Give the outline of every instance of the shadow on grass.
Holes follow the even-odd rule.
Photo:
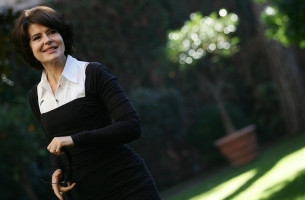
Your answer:
[[[262,177],[271,170],[274,166],[279,161],[286,156],[304,147],[303,143],[296,143],[293,141],[298,140],[299,137],[296,137],[285,143],[285,145],[278,145],[274,148],[264,154],[262,154],[260,158],[247,167],[244,171],[250,170],[254,166],[257,171],[256,175],[250,179],[241,187],[225,198],[224,200],[230,200],[245,190],[253,184],[257,180]],[[283,182],[278,184],[284,184],[283,189],[279,192],[275,193],[273,198],[273,195],[269,197],[268,200],[276,200],[283,199],[284,193],[288,199],[294,199],[291,195],[290,189],[297,186],[297,184],[302,184],[304,188],[300,189],[294,188],[294,193],[295,197],[299,196],[304,194],[305,172],[305,170],[300,172],[298,178],[291,182]],[[287,190],[284,189],[287,188]]]
[[[205,185],[197,186],[192,189],[181,195],[177,195],[176,198],[169,198],[174,200],[185,199],[190,199],[195,197],[203,193],[212,189],[216,186],[233,178],[250,170],[255,169],[256,173],[253,177],[248,180],[240,187],[227,196],[222,199],[225,200],[231,200],[242,192],[248,188],[255,182],[269,172],[281,159],[294,152],[304,147],[303,140],[305,135],[300,136],[294,137],[277,145],[276,145],[269,150],[263,153],[254,161],[248,164],[238,168],[234,169],[230,169],[230,173],[226,172],[223,174],[229,174],[224,177],[220,177],[221,174],[216,175],[215,179],[212,178],[210,182],[207,179],[205,182],[212,185],[209,186]],[[263,200],[271,200],[288,199],[290,200],[305,194],[305,169],[304,171],[300,171],[297,178],[291,181],[282,182],[278,185],[273,187],[281,187],[282,189],[278,192],[273,193],[266,199],[260,199]],[[268,188],[268,190],[274,190],[277,188]]]
[[[254,168],[255,168],[257,173],[250,179],[239,188],[231,194],[225,198],[223,199],[226,200],[231,200],[236,196],[248,188],[257,180],[262,177],[270,171],[277,163],[279,161],[286,156],[304,147],[302,143],[302,145],[297,145],[293,142],[289,140],[289,143],[283,146],[279,146],[279,145],[264,154],[258,159],[252,163],[247,166],[243,171],[244,172],[245,172]],[[304,184],[305,179],[302,179]],[[295,141],[296,138],[291,139]],[[285,183],[281,183],[279,184],[283,184]],[[278,200],[277,198],[274,199]]]
[[[295,179],[291,181],[288,181],[280,183],[280,185],[275,186],[271,188],[268,188],[268,190],[274,190],[274,187],[279,187],[282,188],[278,191],[273,193],[269,197],[259,200],[277,200],[282,199],[280,200],[286,199],[284,200],[297,199],[305,196],[305,170],[301,170],[303,171],[300,171]]]

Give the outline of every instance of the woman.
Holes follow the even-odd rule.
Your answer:
[[[73,25],[61,15],[51,8],[43,6],[39,6],[22,12],[16,23],[13,33],[15,44],[25,60],[34,68],[42,71],[41,81],[29,91],[29,100],[32,110],[42,127],[50,143],[47,148],[51,154],[52,180],[52,188],[59,199],[63,200],[62,195],[73,189],[80,200],[97,200],[101,199],[118,200],[122,199],[139,200],[156,200],[160,199],[152,177],[147,169],[143,160],[126,144],[138,138],[141,134],[140,123],[137,114],[114,76],[101,63],[79,61],[70,55],[73,51]],[[61,185],[63,175],[69,178],[67,185]]]

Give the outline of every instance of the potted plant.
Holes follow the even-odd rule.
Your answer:
[[[192,69],[193,75],[199,83],[199,89],[203,92],[209,91],[217,107],[227,134],[215,142],[215,144],[223,155],[228,159],[233,166],[238,166],[248,162],[256,157],[256,140],[255,127],[254,125],[250,125],[239,130],[236,130],[222,100],[221,93],[221,89],[224,85],[223,81],[218,80],[218,76],[220,76],[221,71],[224,71],[222,60],[226,59],[234,54],[238,51],[238,38],[231,35],[236,31],[236,28],[238,21],[238,16],[233,13],[229,13],[224,9],[220,9],[218,13],[213,12],[208,16],[203,17],[200,13],[192,13],[189,20],[185,22],[184,26],[180,29],[170,32],[168,36],[169,38],[167,46],[170,58],[174,62],[178,62],[182,70]],[[194,70],[193,66],[204,57],[208,65],[209,76],[214,75],[214,82],[204,73],[200,72],[200,70]]]

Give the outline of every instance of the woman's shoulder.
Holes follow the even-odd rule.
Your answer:
[[[107,83],[109,83],[118,79],[110,72],[106,66],[98,62],[90,62],[87,66],[86,70],[86,74],[85,87],[86,95],[96,94],[100,91],[106,88],[104,87],[106,86],[111,86]]]
[[[104,64],[97,62],[91,62],[87,65],[86,70],[86,76],[89,76],[91,78],[96,77],[113,78],[114,78],[114,76],[110,71]]]
[[[89,71],[98,71],[105,70],[109,71],[105,65],[99,62],[89,62],[86,68],[86,72]]]
[[[30,106],[33,112],[38,119],[39,119],[39,116],[40,112],[38,102],[37,87],[38,84],[35,85],[30,89],[28,93],[29,93],[28,99],[29,101]]]
[[[28,93],[30,98],[35,98],[36,97],[37,99],[37,88],[38,84],[35,84],[29,91]]]

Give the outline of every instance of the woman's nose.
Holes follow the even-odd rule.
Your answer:
[[[53,41],[52,40],[49,36],[45,36],[45,42],[43,43],[48,44],[49,44]]]

